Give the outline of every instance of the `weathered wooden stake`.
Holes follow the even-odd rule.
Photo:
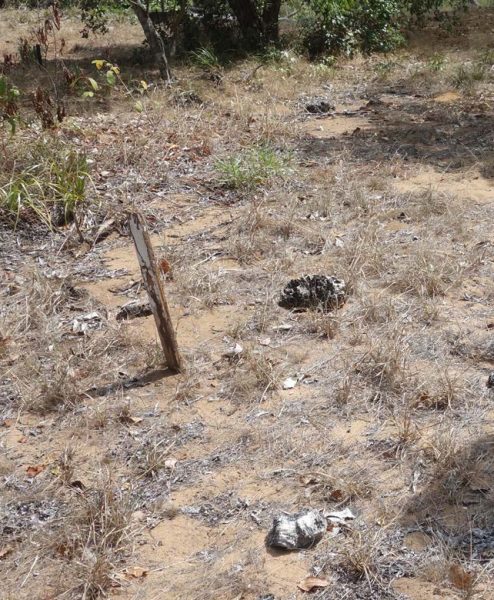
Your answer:
[[[182,361],[179,353],[174,329],[172,323],[160,275],[156,263],[154,253],[144,220],[141,214],[134,212],[129,215],[130,232],[133,238],[144,285],[149,297],[150,304],[155,320],[158,332],[168,368],[175,372],[182,372]]]

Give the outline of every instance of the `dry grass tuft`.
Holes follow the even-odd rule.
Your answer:
[[[370,381],[380,393],[384,392],[399,393],[403,391],[411,382],[411,373],[409,367],[409,354],[406,339],[400,331],[391,331],[385,339],[379,339],[375,340],[359,362],[355,366],[356,371],[360,376],[365,378]]]
[[[444,295],[451,287],[460,285],[463,270],[457,258],[450,254],[434,248],[428,243],[423,242],[399,260],[397,269],[389,281],[391,289],[400,293],[407,293],[421,297],[433,298]]]

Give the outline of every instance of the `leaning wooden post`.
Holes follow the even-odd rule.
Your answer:
[[[129,218],[130,231],[133,238],[144,285],[149,297],[150,304],[153,314],[168,368],[175,372],[182,372],[182,361],[178,350],[175,332],[172,323],[160,275],[157,266],[149,235],[142,215],[136,212],[131,212]]]

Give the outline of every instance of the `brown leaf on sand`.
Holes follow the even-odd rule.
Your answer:
[[[125,569],[124,569],[123,573],[125,578],[130,579],[138,579],[147,576],[148,572],[148,570],[142,567],[138,566],[133,566]]]
[[[37,465],[29,466],[26,468],[26,472],[29,477],[35,477],[45,469],[45,465],[41,464]]]
[[[297,587],[301,590],[305,592],[310,592],[318,588],[324,588],[328,586],[329,582],[327,579],[309,576],[297,584]]]
[[[472,588],[473,578],[472,574],[467,571],[459,564],[455,563],[450,566],[449,571],[449,578],[451,582],[457,589],[466,590]]]
[[[4,559],[6,557],[13,552],[13,547],[11,546],[6,546],[0,549],[0,560]]]
[[[163,258],[161,258],[159,262],[159,265],[162,273],[165,274],[170,273],[172,269],[171,270],[171,266],[167,259]]]

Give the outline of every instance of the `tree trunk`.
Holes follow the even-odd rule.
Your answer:
[[[146,7],[140,0],[131,0],[131,6],[138,19],[143,30],[151,51],[154,56],[159,68],[161,76],[164,80],[168,82],[172,80],[164,42],[161,36],[156,29],[154,24]]]
[[[272,43],[275,44],[279,42],[279,15],[281,4],[281,0],[265,0],[265,3],[263,13],[264,42],[268,44]]]
[[[237,20],[241,30],[242,36],[249,45],[257,46],[261,43],[263,36],[263,23],[257,11],[256,5],[253,0],[228,0],[231,9]]]
[[[247,43],[257,47],[262,44],[277,43],[279,40],[279,13],[281,4],[281,0],[265,0],[264,7],[261,15],[254,0],[228,0],[230,6],[239,24],[243,36]]]

